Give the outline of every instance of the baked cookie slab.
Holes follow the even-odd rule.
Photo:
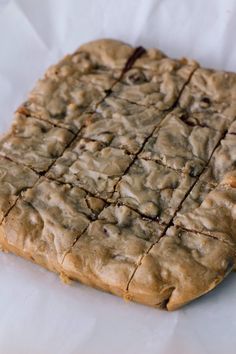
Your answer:
[[[18,109],[11,130],[0,141],[0,247],[34,262],[61,275],[63,279],[71,279],[147,305],[173,310],[178,308],[213,289],[235,268],[236,226],[236,150],[235,74],[200,68],[197,63],[188,59],[171,59],[157,49],[144,50],[141,46],[135,49],[124,43],[112,40],[99,40],[81,46],[77,51],[50,68]]]

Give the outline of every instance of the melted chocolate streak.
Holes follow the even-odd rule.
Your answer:
[[[136,48],[131,56],[127,61],[122,71],[122,72],[121,76],[127,72],[127,71],[131,69],[136,60],[146,52],[146,49],[141,46],[140,46]]]

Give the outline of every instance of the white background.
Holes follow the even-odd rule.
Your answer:
[[[69,286],[62,285],[57,276],[12,255],[0,254],[0,354],[201,354],[234,354],[236,350],[236,281],[234,273],[212,293],[176,312],[168,313],[132,303],[127,303],[116,297],[76,284]],[[47,66],[57,60],[64,54],[74,50],[84,42],[103,37],[115,38],[137,45],[158,47],[173,57],[189,56],[199,61],[203,66],[236,71],[236,2],[232,0],[57,0],[0,0],[0,131],[4,132],[10,125],[12,120],[12,113],[24,99],[38,77],[42,75]]]

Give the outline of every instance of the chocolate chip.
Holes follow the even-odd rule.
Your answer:
[[[188,114],[187,112],[183,113],[182,113],[179,118],[186,124],[191,127],[194,127],[195,126],[194,122],[189,119],[191,119]]]
[[[109,234],[107,229],[105,228],[107,227],[103,227],[103,231],[106,236],[109,237]]]
[[[143,55],[146,51],[143,47],[140,46],[136,48],[133,53],[129,58],[126,63],[122,73],[123,75],[126,71],[130,70],[133,65],[137,59]]]
[[[198,176],[199,172],[199,168],[195,166],[190,166],[189,170],[189,174],[191,177],[195,177]]]
[[[20,193],[23,193],[27,191],[28,189],[28,187],[23,187],[20,191]]]
[[[132,72],[128,75],[127,79],[128,83],[133,84],[141,84],[147,81],[146,80],[146,79],[143,73],[139,71],[134,71],[136,72]]]
[[[184,121],[186,121],[188,118],[189,117],[187,112],[185,112],[181,114],[179,118]]]
[[[202,108],[206,108],[210,106],[211,102],[211,100],[207,97],[203,97],[201,100],[200,104]]]
[[[50,112],[51,117],[56,120],[64,120],[66,116],[66,111],[64,111],[62,112],[57,114],[53,114]]]
[[[47,128],[43,126],[41,127],[41,131],[43,134],[48,132],[48,128]]]

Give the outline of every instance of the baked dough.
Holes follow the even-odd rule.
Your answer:
[[[66,183],[70,183],[77,185],[102,198],[108,198],[112,196],[116,184],[129,166],[134,158],[134,156],[127,154],[125,150],[114,148],[106,145],[98,141],[90,140],[79,137],[64,153],[61,158],[58,159],[47,174],[48,177],[60,180]]]
[[[236,74],[200,68],[196,62],[188,59],[170,59],[159,50],[138,48],[113,40],[99,40],[81,46],[75,53],[67,56],[49,69],[17,111],[11,130],[0,141],[0,245],[2,249],[12,252],[59,274],[62,279],[72,279],[137,302],[170,310],[176,309],[213,289],[220,282],[235,268],[236,222]]]
[[[30,169],[3,157],[0,157],[0,221],[2,221],[4,217],[14,205],[19,196],[21,192],[28,188],[33,187],[33,186],[39,178],[37,174]]]
[[[158,219],[160,223],[164,223],[168,224],[172,218],[177,208],[193,184],[195,180],[194,178],[186,174],[178,172],[165,166],[161,165],[154,161],[141,159],[137,159],[126,174],[121,179],[116,188],[116,192],[113,197],[124,204],[138,210],[143,215],[152,218]]]
[[[84,122],[85,127],[83,131],[83,136],[92,139],[106,143],[115,148],[122,148],[132,154],[137,154],[142,147],[145,141],[149,136],[158,124],[162,121],[163,113],[153,107],[148,108],[113,96],[111,95],[104,100],[97,108],[96,113],[88,114]]]
[[[125,206],[109,206],[103,210],[98,219],[90,224],[87,230],[77,241],[71,251],[68,252],[63,261],[63,270],[70,278],[78,280],[82,282],[113,293],[122,296],[126,294],[128,282],[136,268],[136,264],[140,261],[143,253],[155,242],[160,238],[164,230],[163,226],[151,220],[145,219],[132,210]]]
[[[118,41],[110,40],[99,40],[87,44],[80,47],[74,54],[66,56],[57,64],[49,68],[45,74],[44,78],[38,81],[35,87],[30,94],[28,99],[20,109],[26,110],[28,114],[50,122],[59,126],[65,127],[76,133],[82,127],[82,122],[80,117],[82,112],[94,109],[99,102],[106,96],[106,92],[110,90],[120,76],[126,62],[133,52],[132,47]]]
[[[224,178],[220,184],[208,194],[198,208],[195,209],[190,212],[187,212],[177,216],[174,220],[175,225],[180,225],[186,229],[204,233],[233,245],[236,243],[236,235],[235,231],[236,223],[236,218],[235,214],[236,210],[236,171],[233,173],[226,174]]]
[[[153,134],[147,142],[140,154],[143,158],[155,160],[160,162],[167,166],[194,176],[198,176],[202,171],[215,148],[220,140],[221,136],[220,132],[198,124],[193,122],[183,110],[176,109],[164,118],[160,126],[155,130]]]
[[[175,310],[191,300],[200,296],[214,288],[231,270],[234,262],[234,253],[231,247],[224,243],[220,242],[214,238],[197,233],[183,230],[180,228],[170,227],[164,236],[149,251],[144,257],[140,265],[134,275],[129,285],[129,295],[131,299],[153,306]]]
[[[7,157],[16,162],[27,166],[38,172],[43,172],[47,170],[58,157],[62,154],[66,147],[73,139],[74,135],[66,129],[56,127],[46,122],[17,113],[13,124],[10,133],[5,136],[0,142],[0,149],[3,156]]]

